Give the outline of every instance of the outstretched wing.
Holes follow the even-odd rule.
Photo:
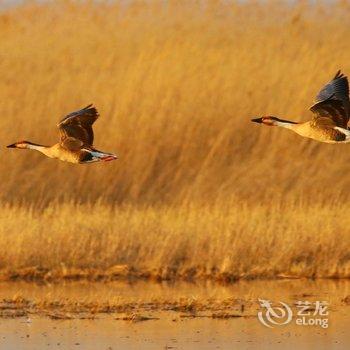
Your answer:
[[[315,118],[326,117],[332,119],[336,125],[343,128],[347,128],[347,126],[349,119],[350,110],[349,91],[349,86],[347,77],[343,75],[339,70],[332,80],[327,84],[323,87],[316,97],[316,103],[309,109],[316,114]]]
[[[76,150],[85,147],[90,147],[93,145],[94,137],[92,126],[94,122],[95,122],[99,115],[95,107],[90,105],[82,109],[71,113],[62,119],[58,125],[61,137],[60,142],[62,146],[68,149],[72,150]]]

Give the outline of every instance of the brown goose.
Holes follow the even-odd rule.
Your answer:
[[[330,143],[346,143],[350,142],[350,131],[347,126],[350,114],[349,88],[348,79],[339,70],[332,80],[321,89],[316,98],[316,103],[309,108],[315,115],[311,121],[301,123],[285,120],[271,116],[265,116],[251,120],[254,122],[261,123],[270,126],[277,126],[289,129],[302,136],[310,138],[321,142]]]
[[[58,126],[60,133],[60,142],[52,146],[45,146],[26,141],[21,141],[7,146],[8,148],[29,149],[38,151],[51,158],[56,158],[63,161],[79,164],[84,163],[88,163],[100,161],[109,161],[117,159],[115,155],[99,151],[93,147],[94,135],[92,127],[99,115],[95,107],[90,105],[82,109],[71,113],[64,117],[57,126]]]

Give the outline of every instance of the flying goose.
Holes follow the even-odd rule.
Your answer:
[[[52,146],[45,146],[26,141],[21,141],[7,146],[7,148],[30,149],[38,151],[51,158],[56,158],[62,161],[78,164],[95,162],[100,161],[111,161],[117,159],[115,155],[99,151],[93,147],[94,135],[92,127],[93,124],[99,116],[99,115],[95,107],[94,108],[91,104],[80,110],[70,113],[59,122],[58,126],[60,134],[60,142]]]
[[[285,120],[271,116],[265,116],[251,120],[254,122],[261,123],[270,126],[277,126],[289,129],[302,136],[310,138],[321,142],[330,143],[346,143],[350,142],[350,131],[347,125],[349,120],[350,114],[349,87],[348,80],[339,70],[331,81],[323,87],[316,97],[316,103],[309,108],[315,114],[312,120],[301,123]]]

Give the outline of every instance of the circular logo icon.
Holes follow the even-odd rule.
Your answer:
[[[288,324],[292,319],[292,311],[290,307],[286,303],[280,302],[278,303],[282,306],[272,306],[270,301],[261,299],[259,299],[260,306],[264,309],[258,312],[258,318],[261,323],[267,327],[272,328],[277,325],[278,326]]]

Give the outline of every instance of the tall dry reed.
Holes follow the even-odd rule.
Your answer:
[[[149,277],[162,279],[177,278],[203,278],[233,280],[241,278],[306,277],[350,277],[349,233],[350,215],[348,207],[333,203],[329,205],[314,204],[306,206],[299,203],[274,203],[270,205],[250,206],[233,201],[209,206],[194,204],[174,208],[165,206],[137,208],[131,205],[114,208],[102,203],[76,206],[70,203],[51,205],[42,211],[16,206],[3,208],[0,223],[0,246],[7,249],[0,249],[0,278],[31,278],[36,279],[83,278]]]
[[[0,168],[0,243],[1,269],[53,271],[64,274],[70,269],[94,269],[102,271],[125,265],[128,271],[166,277],[172,276],[271,277],[279,275],[349,277],[349,212],[347,202],[350,198],[349,145],[327,145],[304,139],[288,131],[258,126],[250,122],[251,116],[269,114],[303,121],[312,116],[308,109],[318,91],[339,68],[350,75],[350,27],[345,24],[350,14],[349,4],[310,5],[299,3],[208,1],[80,3],[67,1],[23,6],[0,12],[0,138],[2,145],[25,139],[52,145],[58,138],[55,123],[65,114],[93,102],[102,115],[95,126],[97,148],[119,154],[119,161],[104,164],[72,165],[48,159],[35,152],[2,149]]]
[[[285,196],[312,198],[322,192],[325,200],[329,197],[349,198],[349,145],[329,145],[303,139],[287,131],[259,127],[249,122],[254,115],[270,114],[303,121],[312,116],[308,109],[321,86],[340,68],[350,75],[350,28],[344,24],[350,13],[349,5],[308,6],[302,3],[294,5],[205,1],[201,3],[184,1],[164,3],[160,1],[145,3],[80,4],[68,1],[63,3],[22,6],[0,14],[0,73],[0,139],[3,146],[23,138],[51,145],[57,141],[56,123],[64,114],[93,102],[102,114],[95,126],[97,147],[118,153],[121,159],[113,163],[76,166],[46,159],[39,154],[2,149],[0,193],[3,201],[44,203],[65,198],[84,201],[103,197],[114,203],[128,202],[137,203],[181,202],[194,199],[209,201],[222,197],[237,196],[241,199],[255,202]]]

